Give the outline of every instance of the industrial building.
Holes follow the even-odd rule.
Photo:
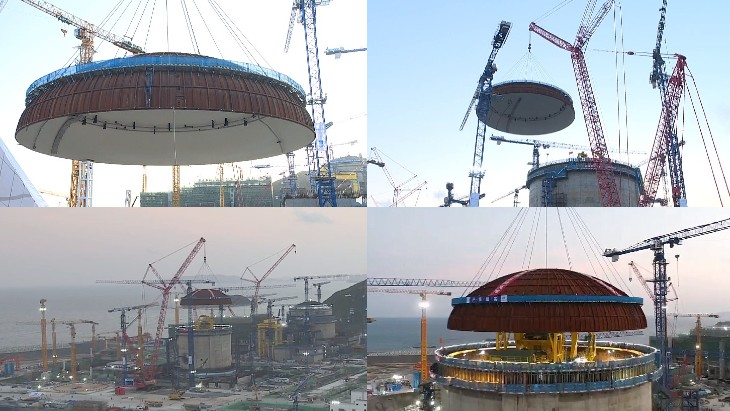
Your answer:
[[[584,157],[576,157],[563,160],[553,161],[532,169],[528,172],[526,186],[529,190],[529,207],[549,206],[562,207],[601,207],[601,196],[597,185],[596,174],[597,165],[595,159]],[[636,207],[638,203],[642,181],[640,169],[631,165],[612,160],[613,176],[623,206]]]
[[[594,277],[563,269],[533,269],[506,275],[484,284],[464,297],[452,299],[453,308],[448,321],[448,329],[467,331],[489,331],[497,333],[496,341],[441,347],[436,352],[436,362],[431,368],[431,373],[440,390],[440,405],[445,409],[474,409],[521,410],[527,409],[596,410],[646,410],[652,407],[652,381],[659,379],[661,369],[655,364],[656,348],[636,344],[596,341],[596,332],[643,329],[647,326],[640,298],[630,297],[615,287]],[[584,341],[580,335],[588,335]]]

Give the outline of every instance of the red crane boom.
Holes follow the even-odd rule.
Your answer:
[[[620,206],[621,202],[614,178],[612,165],[610,160],[598,109],[584,56],[583,49],[613,4],[613,0],[608,0],[590,21],[581,25],[573,45],[534,23],[530,24],[529,29],[555,45],[565,50],[570,51],[575,75],[582,106],[586,126],[591,148],[592,156],[596,163],[596,172],[602,206]]]
[[[161,309],[157,326],[152,355],[150,362],[150,366],[145,371],[145,378],[154,379],[156,370],[162,333],[163,333],[167,308],[170,292],[174,286],[178,283],[181,276],[189,266],[194,258],[203,246],[206,240],[201,237],[188,256],[182,264],[175,275],[169,282],[165,282],[153,267],[153,271],[162,284],[155,282],[148,282],[147,285],[160,289],[162,293]],[[149,265],[150,269],[153,266]]]
[[[671,145],[671,134],[678,116],[679,105],[686,83],[685,71],[686,65],[686,57],[675,53],[678,59],[674,70],[669,80],[662,107],[660,118],[644,180],[644,185],[639,201],[639,206],[643,207],[652,206],[655,198],[667,159],[667,150]],[[674,206],[679,206],[679,195],[682,188],[672,186]]]

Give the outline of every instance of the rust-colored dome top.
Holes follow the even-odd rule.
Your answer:
[[[232,305],[232,298],[219,290],[215,289],[199,289],[186,296],[181,299],[181,306],[205,306]]]
[[[549,268],[521,271],[503,276],[487,283],[470,293],[467,297],[452,299],[453,308],[448,321],[448,329],[468,331],[499,331],[529,333],[558,332],[593,332],[644,329],[647,325],[645,316],[641,308],[642,298],[628,297],[623,291],[600,279],[573,271]]]

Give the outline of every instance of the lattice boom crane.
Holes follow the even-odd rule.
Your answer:
[[[261,288],[261,284],[273,271],[284,259],[292,250],[296,254],[296,244],[291,244],[284,252],[267,271],[266,273],[259,278],[251,271],[250,267],[246,267],[240,279],[246,281],[253,283],[255,291],[254,296],[252,300],[251,311],[252,316],[257,313],[257,309],[259,296],[259,289]],[[255,280],[244,278],[246,272],[250,273]]]
[[[612,165],[609,156],[599,112],[593,91],[584,55],[584,50],[590,38],[607,14],[614,2],[613,0],[607,0],[595,15],[591,17],[591,10],[587,10],[576,37],[575,43],[571,44],[534,23],[530,24],[529,29],[555,45],[570,52],[581,102],[592,154],[597,163],[596,171],[602,206],[620,206],[621,202],[614,178]],[[589,2],[588,7],[593,3]]]
[[[511,23],[506,21],[502,21],[499,26],[492,40],[492,50],[484,70],[479,79],[478,84],[465,116],[459,129],[462,130],[473,108],[475,103],[477,103],[476,109],[478,113],[484,113],[484,116],[477,116],[478,120],[473,159],[472,169],[469,174],[471,181],[471,185],[469,203],[470,207],[479,207],[481,181],[484,176],[484,171],[482,170],[484,150],[484,145],[486,134],[486,120],[491,106],[492,84],[493,76],[497,69],[494,63],[497,53],[506,40],[511,28]]]
[[[618,261],[619,256],[626,254],[649,249],[654,252],[653,266],[654,270],[654,291],[655,321],[657,344],[661,355],[659,359],[662,370],[662,384],[668,389],[671,382],[669,375],[669,359],[670,353],[668,348],[667,333],[667,316],[666,309],[668,285],[669,281],[666,270],[667,263],[664,252],[664,246],[668,244],[671,248],[681,244],[683,240],[717,232],[730,228],[730,218],[685,229],[666,234],[653,237],[621,250],[613,249],[605,249],[603,256],[611,257],[613,262]]]

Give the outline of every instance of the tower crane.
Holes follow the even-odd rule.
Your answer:
[[[378,286],[385,286],[389,287],[396,286],[436,287],[453,287],[470,288],[482,286],[483,284],[476,281],[465,281],[445,279],[432,279],[410,278],[399,278],[395,277],[391,278],[385,277],[369,277],[367,280],[367,287]]]
[[[527,187],[528,186],[524,185],[523,186],[516,188],[492,201],[491,203],[495,203],[496,202],[512,195],[514,196],[513,202],[513,206],[515,207],[519,204],[518,199],[518,194],[522,189],[526,189]]]
[[[70,346],[71,352],[71,363],[70,367],[71,381],[73,382],[77,382],[77,359],[76,336],[76,330],[75,325],[83,323],[93,323],[93,321],[85,320],[76,320],[74,321],[57,321],[60,323],[69,326],[71,338],[71,342]]]
[[[513,143],[533,146],[533,158],[532,162],[527,164],[533,166],[533,169],[539,167],[539,149],[558,148],[581,150],[590,150],[591,148],[587,146],[578,145],[556,142],[552,142],[533,139],[509,139],[502,136],[490,136],[490,140],[495,141],[499,145],[502,143]],[[646,154],[645,152],[633,151],[629,151],[628,154]],[[613,150],[607,149],[607,152],[620,152],[620,150]]]
[[[273,303],[279,301],[284,301],[293,299],[298,298],[293,296],[288,296],[288,297],[266,298],[261,301],[266,301],[267,305],[267,318],[269,319],[273,318]]]
[[[368,292],[398,293],[403,294],[416,294],[420,296],[422,300],[418,303],[421,309],[420,346],[420,354],[421,358],[420,365],[421,376],[422,382],[426,382],[429,378],[429,370],[427,358],[427,350],[428,346],[427,335],[427,324],[426,309],[429,305],[426,295],[441,295],[450,296],[451,292],[447,291],[421,290],[403,289],[373,288],[368,290]]]
[[[313,283],[312,285],[317,288],[317,302],[321,302],[321,289],[322,285],[325,285],[331,283],[331,281],[322,281],[324,282]]]
[[[325,53],[325,55],[334,55],[336,60],[340,58],[342,54],[349,53],[367,51],[367,48],[346,49],[342,47],[339,47],[335,48],[326,48]]]
[[[91,352],[92,360],[96,350],[96,325],[100,325],[97,322],[89,320],[80,320],[80,323],[87,324],[91,324],[92,337],[91,346]]]
[[[59,8],[48,2],[41,0],[20,0],[47,14],[56,18],[61,22],[75,27],[74,36],[82,42],[79,48],[79,64],[90,63],[93,59],[94,51],[94,38],[98,37],[118,47],[135,55],[145,52],[143,48],[134,44],[126,38],[118,36],[91,23]],[[92,160],[72,160],[71,185],[68,202],[69,207],[90,207],[92,203],[93,165]]]
[[[444,204],[440,205],[440,207],[451,207],[451,205],[455,203],[459,204],[463,206],[468,206],[468,196],[456,199],[453,194],[454,184],[450,182],[446,182],[447,195],[444,199]],[[486,195],[482,194],[481,193],[480,199]]]
[[[310,181],[310,184],[317,194],[320,207],[328,206],[336,207],[335,180],[331,172],[325,120],[324,107],[327,98],[322,89],[316,28],[316,6],[328,4],[330,0],[293,0],[291,15],[285,43],[284,52],[288,51],[294,24],[296,19],[303,24],[304,29],[308,68],[310,94],[308,102],[311,106],[315,135],[315,144],[307,146]],[[293,154],[289,164],[293,166]]]
[[[497,53],[505,42],[511,28],[511,23],[506,21],[502,21],[499,26],[492,40],[492,50],[484,70],[479,79],[478,84],[465,116],[459,130],[463,129],[475,103],[477,112],[483,115],[478,117],[478,121],[473,159],[472,169],[468,176],[471,178],[471,185],[469,201],[469,207],[479,207],[480,192],[481,181],[484,175],[482,169],[484,149],[484,145],[486,133],[486,122],[491,105],[492,89],[492,82],[493,76],[497,69],[494,61]]]
[[[142,309],[158,305],[155,303],[151,303],[149,304],[121,307],[116,307],[108,310],[108,312],[120,312],[120,329],[122,333],[121,342],[122,362],[123,373],[121,385],[125,385],[127,377],[128,362],[127,359],[127,342],[129,339],[127,332],[128,324],[126,320],[126,312],[134,310],[138,310],[138,322],[141,329],[141,319]],[[139,331],[138,342],[138,363],[140,357],[143,358],[143,344],[141,340],[141,331]],[[143,361],[141,366],[138,365],[141,371],[143,368]]]
[[[617,261],[621,255],[649,249],[654,253],[653,265],[654,269],[654,291],[655,323],[657,343],[660,354],[659,362],[662,367],[661,383],[668,389],[671,382],[669,375],[669,355],[667,336],[667,316],[666,309],[668,285],[669,280],[666,269],[667,263],[664,252],[664,245],[672,247],[681,245],[684,240],[716,232],[730,228],[730,218],[681,230],[653,237],[621,250],[613,249],[605,249],[603,256],[611,257],[613,262]]]
[[[52,352],[51,350],[52,358],[52,363],[55,365],[57,362],[58,357],[56,349],[56,319],[52,318],[50,322],[51,322],[52,338]]]
[[[654,88],[659,88],[662,105],[662,111],[653,149],[667,154],[674,206],[686,206],[686,189],[683,174],[682,156],[679,149],[683,143],[678,140],[676,125],[678,100],[681,95],[685,83],[684,72],[685,60],[682,55],[678,61],[671,79],[667,75],[665,69],[665,63],[661,55],[661,46],[665,25],[667,0],[663,0],[660,15],[657,32],[656,44],[652,54],[653,58],[653,65],[650,77],[650,82]],[[648,167],[644,177],[651,176],[651,180],[645,179],[645,187],[644,191],[646,198],[640,198],[640,206],[650,206],[654,203],[649,200],[655,195],[660,176],[666,160],[662,158],[656,158]],[[663,145],[664,150],[660,150]]]
[[[251,304],[251,316],[255,315],[257,312],[257,308],[259,297],[259,291],[261,288],[261,284],[285,258],[292,250],[296,254],[296,244],[291,244],[275,262],[260,278],[257,277],[250,268],[251,267],[246,267],[240,279],[254,284],[255,290],[254,297]],[[244,277],[247,272],[255,279],[253,280]]]
[[[329,144],[330,156],[330,158],[334,158],[333,149],[333,147],[337,146],[346,145],[353,145],[357,143],[359,141],[357,140],[351,140],[351,141],[340,143],[333,144]]]
[[[677,317],[691,317],[696,318],[696,324],[695,331],[696,335],[695,358],[695,373],[698,378],[702,376],[703,372],[702,365],[702,349],[701,340],[702,332],[701,317],[719,318],[719,315],[710,313],[693,313],[689,314],[685,313],[674,313],[675,321]]]
[[[305,288],[305,296],[304,300],[305,302],[309,301],[309,279],[340,279],[349,278],[351,275],[343,274],[337,274],[335,275],[327,275],[307,276],[303,276],[295,277],[294,280],[295,282],[299,280],[304,280]]]
[[[376,165],[381,168],[382,168],[389,183],[393,188],[393,202],[391,203],[391,207],[397,207],[401,198],[401,192],[405,190],[405,186],[417,178],[417,174],[408,171],[412,175],[398,185],[396,183],[382,158],[381,154],[382,152],[375,147],[371,147],[371,152],[372,158],[368,159],[366,163]]]
[[[46,319],[45,315],[46,311],[46,307],[45,303],[48,301],[45,299],[41,299],[40,302],[41,322],[41,330],[42,342],[41,346],[42,352],[42,368],[44,372],[48,371],[47,345],[46,324]],[[1,10],[5,3],[0,4],[0,10]]]
[[[607,0],[593,17],[594,2],[589,1],[573,45],[532,22],[528,28],[555,45],[570,52],[584,116],[585,122],[590,143],[592,156],[596,162],[596,172],[601,199],[601,203],[604,207],[621,205],[621,201],[614,177],[612,164],[609,157],[599,112],[593,91],[584,55],[584,51],[590,38],[607,14],[615,0]]]

